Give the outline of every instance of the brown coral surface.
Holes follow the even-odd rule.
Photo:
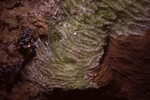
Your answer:
[[[108,77],[114,76],[114,79],[111,84],[111,88],[109,88],[111,92],[111,95],[115,95],[118,96],[123,97],[134,100],[150,100],[150,33],[149,35],[150,32],[149,32],[143,36],[137,36],[133,35],[125,36],[119,36],[115,38],[110,37],[109,40],[109,44],[106,50],[103,61],[102,61],[101,65],[94,69],[93,68],[94,72],[98,74],[93,80],[95,82],[98,84],[99,84],[99,80],[102,80],[103,77],[104,79]],[[111,75],[109,74],[112,73]]]

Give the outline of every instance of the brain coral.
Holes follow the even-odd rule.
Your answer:
[[[24,71],[24,76],[34,82],[38,83],[42,87],[48,91],[55,88],[62,88],[66,90],[69,89],[77,89],[96,88],[101,87],[109,83],[113,79],[113,75],[110,68],[108,66],[101,68],[101,77],[99,81],[99,86],[91,81],[92,77],[97,75],[96,74],[92,74],[90,69],[94,68],[98,66],[104,53],[104,48],[107,44],[107,38],[110,36],[114,36],[131,34],[140,35],[144,32],[150,28],[150,0],[65,0],[63,1],[57,1],[59,7],[63,10],[64,14],[61,21],[56,24],[54,19],[49,19],[50,28],[49,33],[48,39],[45,41],[38,40],[37,49],[37,55],[32,62],[27,65]],[[105,70],[110,74],[104,74]]]

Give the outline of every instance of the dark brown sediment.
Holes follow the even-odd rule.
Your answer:
[[[100,82],[105,79],[106,75],[112,77],[114,77],[113,81],[109,84],[111,85],[108,91],[109,91],[110,94],[113,95],[120,97],[124,97],[133,100],[150,100],[150,34],[150,30],[148,33],[143,36],[130,35],[128,36],[122,36],[122,35],[115,38],[110,37],[108,47],[102,62],[97,68],[93,69],[93,72],[97,74],[98,74],[93,80],[93,82],[95,82],[99,85]],[[105,72],[100,70],[105,69],[106,69]]]

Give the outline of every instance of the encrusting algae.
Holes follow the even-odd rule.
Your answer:
[[[96,74],[92,74],[90,69],[94,68],[94,67],[98,66],[104,53],[104,48],[107,44],[107,38],[110,36],[124,35],[129,34],[142,35],[141,33],[145,32],[146,30],[150,29],[150,0],[62,0],[64,1],[56,0],[58,5],[64,12],[62,19],[59,23],[55,24],[55,19],[51,19],[48,21],[50,26],[53,28],[49,30],[49,35],[46,41],[37,40],[37,45],[36,56],[31,63],[26,66],[24,72],[24,76],[28,79],[39,84],[43,88],[49,91],[55,88],[61,88],[65,90],[72,89],[79,89],[96,88],[101,87],[109,83],[113,79],[113,75],[110,68],[101,68],[104,70],[108,70],[109,76],[103,76],[103,71],[101,76],[106,78],[100,81],[102,85],[97,86],[97,84],[92,82],[91,80],[93,76],[96,76]]]

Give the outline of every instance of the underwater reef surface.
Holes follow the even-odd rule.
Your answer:
[[[141,35],[147,31],[150,27],[150,0],[65,0],[61,1],[56,1],[58,5],[64,13],[58,23],[55,19],[48,19],[50,29],[48,39],[45,41],[38,40],[37,43],[36,57],[32,61],[32,62],[26,65],[24,72],[24,76],[28,79],[39,84],[43,88],[49,91],[55,88],[61,88],[66,90],[71,89],[77,89],[98,88],[106,85],[112,81],[114,76],[111,67],[107,66],[102,67],[99,74],[101,77],[97,79],[98,83],[92,81],[93,77],[97,76],[98,74],[92,73],[92,69],[98,66],[103,56],[104,52],[104,48],[107,44],[109,36],[128,35],[128,34]]]
[[[81,99],[82,97],[95,99],[99,98],[103,100],[125,100],[121,98],[126,98],[130,100],[150,100],[150,50],[149,46],[150,40],[149,29],[150,31],[149,22],[150,11],[149,8],[150,4],[148,0],[80,0],[54,0],[0,0],[0,78],[0,100],[49,100],[50,98],[73,99],[71,98]],[[25,76],[29,80],[24,79]],[[48,38],[44,35],[49,35]],[[113,98],[114,96],[120,98]],[[34,55],[36,50],[36,56]],[[23,76],[21,75],[23,70]],[[69,90],[67,91],[61,91],[63,90]]]

